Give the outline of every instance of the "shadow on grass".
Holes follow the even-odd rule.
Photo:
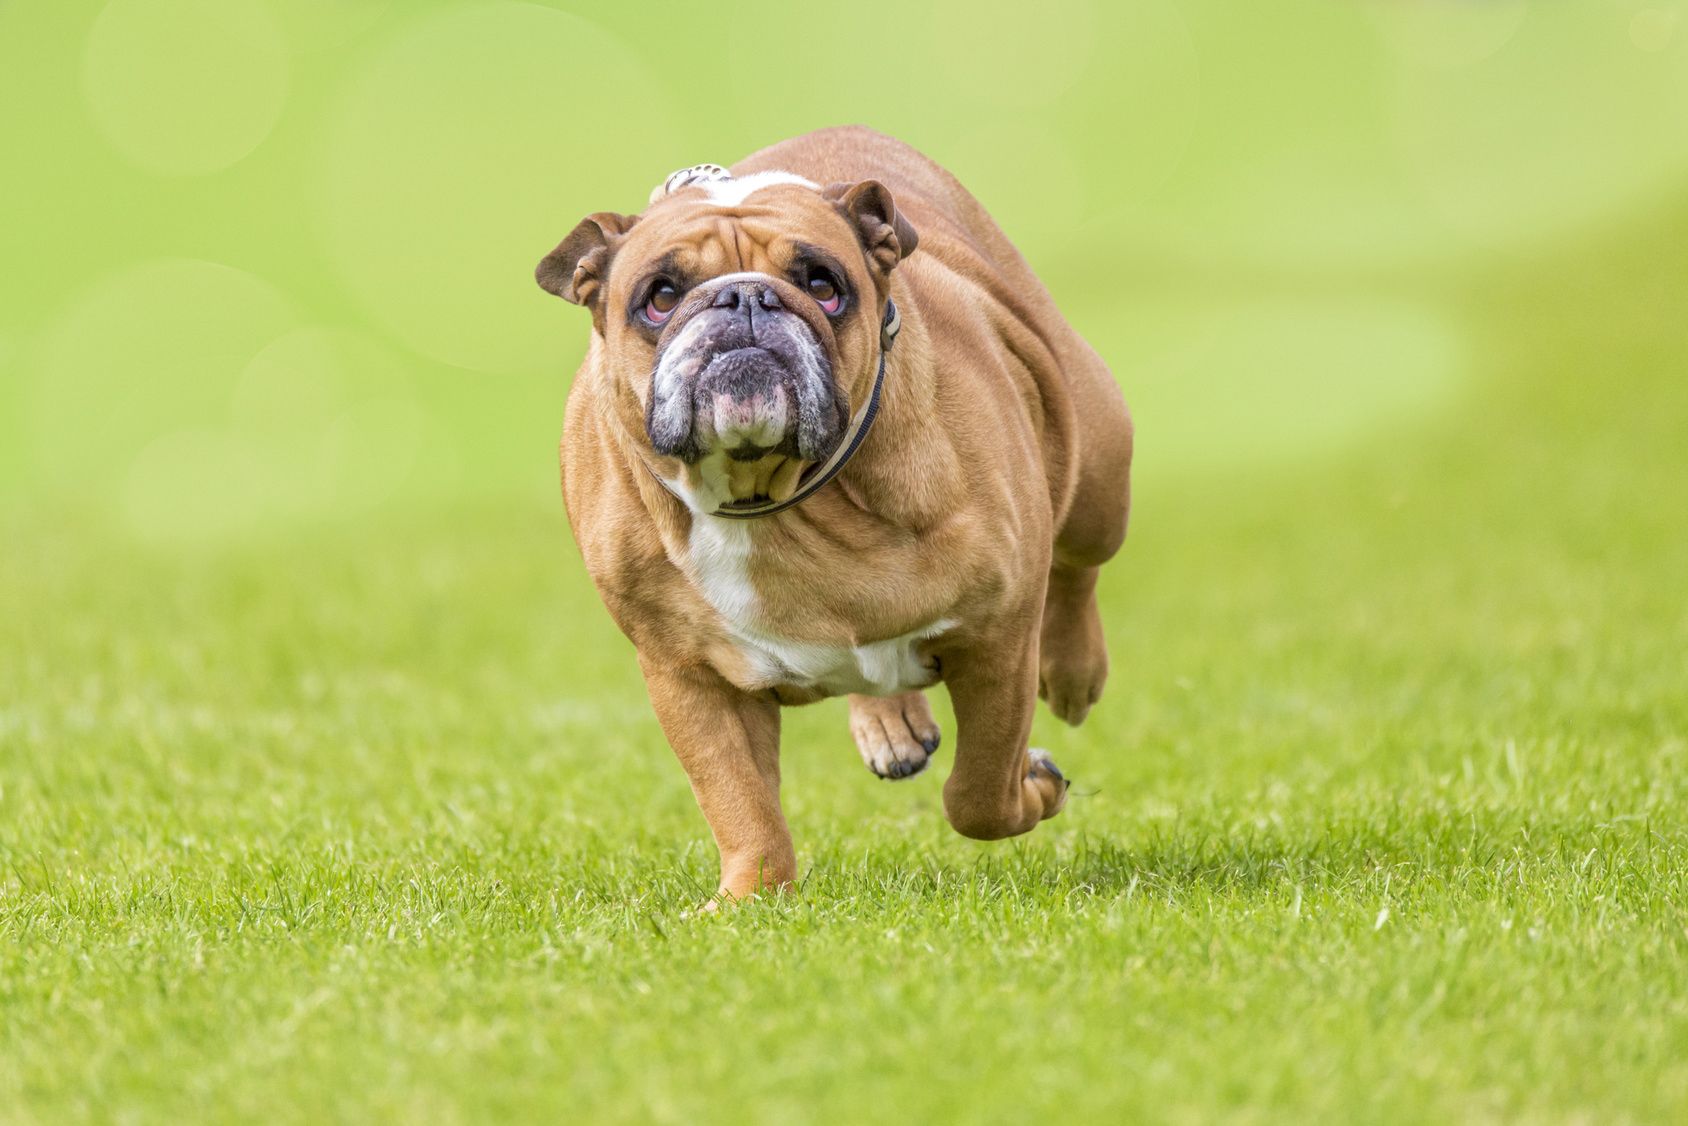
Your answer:
[[[1688,843],[1637,819],[1535,820],[1513,814],[1450,813],[1368,822],[1336,822],[1302,832],[1278,828],[1225,831],[1193,827],[1151,832],[1135,840],[1086,833],[1069,844],[1009,843],[966,864],[903,848],[816,857],[801,886],[803,897],[818,903],[873,895],[931,901],[1020,901],[1041,903],[1144,897],[1185,904],[1223,898],[1291,901],[1310,894],[1414,896],[1444,892],[1472,896],[1497,895],[1528,882],[1627,898],[1626,889],[1681,887]]]

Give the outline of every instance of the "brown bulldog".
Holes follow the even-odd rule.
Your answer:
[[[1073,725],[1097,702],[1108,668],[1095,591],[1099,569],[1126,535],[1133,426],[1115,380],[982,207],[945,170],[906,145],[862,127],[821,130],[759,151],[729,170],[706,164],[674,173],[638,216],[599,212],[583,220],[537,267],[541,287],[590,310],[595,331],[568,400],[561,451],[565,503],[587,568],[615,621],[635,646],[655,712],[687,775],[721,852],[720,895],[739,898],[795,879],[796,859],[779,800],[780,707],[847,693],[851,732],[868,767],[881,778],[909,778],[928,765],[940,739],[923,689],[947,683],[958,725],[954,768],[943,789],[946,817],[961,834],[987,840],[1023,833],[1062,809],[1069,784],[1044,751],[1027,747],[1036,695]]]

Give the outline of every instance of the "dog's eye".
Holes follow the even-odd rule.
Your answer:
[[[843,302],[843,291],[837,280],[831,272],[821,266],[809,270],[807,285],[808,292],[828,315],[836,314],[841,309]]]
[[[647,300],[644,312],[648,320],[655,324],[660,324],[666,321],[680,301],[680,293],[677,287],[664,278],[655,283]]]

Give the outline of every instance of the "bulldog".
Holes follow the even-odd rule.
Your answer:
[[[560,454],[566,508],[587,569],[615,622],[633,643],[656,716],[688,778],[720,852],[719,902],[789,885],[798,871],[780,796],[780,708],[846,694],[851,734],[868,768],[882,779],[909,779],[929,766],[941,740],[924,690],[945,683],[959,728],[942,803],[950,825],[972,839],[1020,835],[1062,810],[1070,784],[1045,751],[1027,746],[1037,697],[1066,723],[1080,724],[1100,695],[1109,668],[1096,597],[1098,568],[1120,549],[1127,527],[1133,423],[1116,382],[990,216],[948,172],[910,147],[863,127],[825,129],[768,147],[733,166],[697,165],[670,175],[637,216],[603,211],[584,218],[536,267],[540,287],[590,311],[593,334],[567,401]]]

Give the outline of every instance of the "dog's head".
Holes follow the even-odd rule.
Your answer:
[[[807,463],[826,459],[841,440],[853,411],[869,394],[878,364],[881,317],[893,267],[915,249],[917,237],[885,187],[875,180],[819,186],[792,174],[766,171],[736,179],[717,166],[705,165],[678,171],[653,193],[650,206],[638,216],[599,212],[586,218],[539,264],[535,275],[542,288],[590,310],[612,378],[638,397],[652,449],[692,465],[716,452],[738,462],[752,462],[775,454]]]

